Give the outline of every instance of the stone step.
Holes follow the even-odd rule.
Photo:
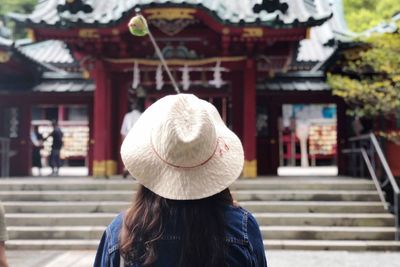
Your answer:
[[[319,179],[297,179],[295,184],[292,179],[282,178],[263,178],[265,179],[247,180],[239,180],[229,187],[233,190],[249,190],[253,189],[262,190],[375,190],[375,186],[371,180],[361,179],[327,179],[323,178]],[[62,191],[69,190],[73,191],[78,190],[120,190],[124,191],[129,189],[136,190],[138,186],[137,182],[130,180],[96,180],[84,178],[80,179],[60,179],[54,178],[57,180],[41,179],[0,180],[0,191]]]
[[[124,191],[115,190],[101,191],[95,191],[78,190],[74,191],[0,191],[0,198],[3,201],[100,201],[132,201],[136,192],[128,190]]]
[[[291,239],[314,240],[395,240],[395,234],[396,230],[395,227],[367,227],[333,226],[259,226],[264,239]]]
[[[395,226],[395,221],[393,214],[378,213],[376,214],[371,213],[367,214],[357,214],[325,213],[253,213],[259,225],[276,226],[274,225],[281,226],[369,226],[376,227]]]
[[[326,201],[379,201],[379,196],[376,191],[350,191],[328,190],[297,190],[299,191],[291,190],[242,190],[240,191],[233,191],[232,193],[233,197],[239,201],[262,200],[289,201],[295,200],[297,201],[301,200]]]
[[[394,240],[395,231],[395,227],[343,227],[321,226],[261,226],[260,229],[262,234],[265,239],[295,239],[318,240]],[[99,239],[106,228],[102,226],[8,226],[9,236],[11,240],[26,239]]]
[[[106,227],[104,226],[9,226],[7,228],[10,240],[27,239],[27,240],[44,239],[81,239],[85,240],[92,239],[100,239]]]
[[[241,190],[232,192],[234,199],[239,201],[262,200],[286,201],[293,200],[334,201],[379,201],[379,197],[376,191],[372,191],[322,190]],[[133,199],[135,192],[128,190],[124,191],[120,190],[96,191],[85,191],[80,191],[0,191],[0,199],[3,201],[129,201]]]
[[[264,240],[264,245],[267,251],[270,250],[280,250],[284,249],[291,250],[335,250],[358,251],[368,251],[372,250],[377,251],[400,251],[400,241],[382,241],[380,240],[376,241],[354,240]],[[55,240],[51,239],[39,240],[9,240],[6,244],[8,250],[96,250],[99,243],[98,239],[81,240],[65,239]]]
[[[4,216],[6,216],[6,222],[8,227],[17,226],[103,226],[107,226],[116,217],[117,213],[66,213],[68,214],[60,213],[55,214],[43,213],[42,214],[36,213],[28,213],[22,214],[8,213]]]
[[[98,239],[89,239],[85,240],[79,239],[60,239],[56,240],[52,239],[35,239],[37,240],[27,239],[26,240],[20,239],[22,240],[10,240],[6,242],[6,246],[7,250],[97,250],[98,244],[99,246],[100,240]]]
[[[253,213],[256,219],[260,225],[283,225],[281,226],[291,225],[340,226],[394,226],[394,215],[382,213],[374,214],[358,214],[312,213]],[[51,214],[45,213],[41,214],[35,213],[22,214],[8,213],[6,217],[7,226],[105,226],[109,224],[116,215],[116,213],[67,213]]]
[[[131,202],[127,201],[33,201],[13,201],[9,202],[7,201],[2,202],[5,209],[6,213],[117,213],[124,210],[128,208]]]
[[[337,250],[341,249],[354,250],[400,250],[399,242],[393,241],[395,232],[393,215],[387,213],[382,204],[371,180],[346,178],[321,177],[317,178],[260,178],[252,180],[239,180],[231,186],[233,195],[240,205],[252,212],[259,223],[264,239],[264,244],[267,249],[299,249],[308,250],[323,249]],[[40,179],[0,179],[0,198],[6,210],[6,219],[11,240],[7,242],[8,249],[48,249],[71,250],[96,249],[103,231],[117,213],[129,207],[138,186],[136,181],[119,179],[99,180],[84,178],[73,179],[55,178],[44,178]]]
[[[400,251],[400,241],[364,240],[264,240],[264,246],[268,252],[268,250],[332,250],[355,251]]]
[[[323,213],[385,213],[387,212],[383,206],[382,202],[362,201],[241,201],[239,204],[244,208],[252,212],[298,212]]]
[[[375,192],[376,188],[372,180],[367,179],[339,178],[316,178],[302,179],[298,177],[290,178],[285,178],[281,177],[279,178],[258,178],[254,180],[239,180],[233,184],[230,188],[233,190],[247,190],[251,189],[262,190],[371,190]]]
[[[292,212],[331,213],[384,213],[388,212],[384,208],[381,202],[349,201],[331,201],[327,202],[317,201],[242,201],[238,204],[252,212]],[[29,201],[14,201],[10,202],[6,201],[2,203],[7,213],[96,213],[100,212],[111,213],[117,213],[129,207],[130,203],[129,201],[65,201],[60,202],[54,201],[37,201],[33,202]]]

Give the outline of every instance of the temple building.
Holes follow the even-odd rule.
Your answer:
[[[346,129],[345,103],[333,95],[325,81],[324,67],[342,39],[347,37],[341,1],[303,0],[226,1],[222,0],[144,0],[110,1],[106,0],[86,1],[80,0],[64,1],[42,0],[31,14],[8,14],[11,19],[28,29],[31,42],[13,42],[0,38],[0,125],[5,125],[0,134],[11,138],[11,150],[15,152],[11,169],[11,175],[27,175],[30,171],[30,128],[32,124],[41,125],[43,132],[49,127],[44,121],[57,118],[71,142],[65,146],[64,157],[71,159],[83,159],[91,174],[101,176],[121,173],[123,168],[119,153],[122,138],[120,132],[122,121],[132,102],[140,103],[144,109],[163,96],[174,93],[173,88],[160,62],[148,37],[135,37],[130,34],[127,25],[131,17],[138,13],[144,16],[182,92],[194,94],[215,104],[227,125],[242,139],[245,153],[244,177],[277,173],[280,167],[299,165],[301,160],[299,126],[306,121],[308,133],[306,155],[308,164],[313,166],[338,165],[338,173],[343,168],[344,160],[339,152],[347,135]]]

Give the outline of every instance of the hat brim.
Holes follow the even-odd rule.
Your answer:
[[[239,139],[223,122],[220,118],[214,119],[216,134],[224,148],[220,150],[216,150],[215,154],[203,165],[192,168],[180,168],[169,165],[159,158],[152,148],[151,137],[153,124],[162,117],[163,112],[163,102],[168,100],[161,99],[148,108],[142,115],[128,134],[121,147],[121,156],[124,164],[132,176],[136,178],[139,183],[158,195],[168,199],[181,200],[192,200],[205,198],[217,194],[230,186],[240,175],[242,171],[244,162],[244,154],[242,145]]]

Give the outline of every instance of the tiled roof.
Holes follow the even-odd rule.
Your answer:
[[[1,37],[0,35],[0,46],[5,47],[11,47],[13,45],[13,41],[7,38]]]
[[[23,90],[27,88],[33,84],[37,77],[39,77],[43,67],[33,60],[27,57],[17,50],[15,46],[15,41],[0,37],[0,51],[3,55],[4,61],[0,63],[0,90]]]
[[[10,38],[12,34],[12,33],[11,29],[8,28],[4,26],[1,20],[0,21],[0,37],[6,38]]]
[[[335,50],[337,41],[349,41],[354,34],[349,31],[345,22],[343,9],[342,0],[316,0],[315,3],[318,9],[325,10],[329,7],[333,12],[333,16],[326,22],[322,25],[313,27],[310,30],[310,34],[309,39],[300,40],[296,61],[301,63],[308,62],[320,62],[326,60]]]
[[[393,33],[400,31],[400,9],[399,12],[395,15],[387,22],[383,22],[378,25],[359,34],[361,36],[369,36],[373,34]]]
[[[2,62],[5,64],[0,64],[0,65],[4,65],[1,67],[6,67],[11,69],[15,69],[17,67],[15,66],[9,67],[13,64],[10,63],[13,62],[19,66],[23,68],[29,66],[27,65],[34,66],[35,66],[35,69],[40,70],[43,66],[38,62],[22,53],[16,46],[16,42],[10,39],[4,38],[0,36],[0,51],[5,52],[10,56],[10,60],[6,62]]]
[[[283,74],[274,78],[263,83],[257,83],[257,90],[268,90],[277,91],[281,90],[288,91],[325,91],[331,89],[325,81],[323,73],[308,73],[310,72],[304,73],[301,72],[297,73],[291,73]]]
[[[265,89],[270,90],[274,90],[295,91],[319,91],[330,90],[330,88],[325,82],[319,81],[309,81],[305,80],[299,81],[291,81],[293,82],[281,80],[283,81],[275,82],[269,82],[265,85]]]
[[[64,42],[56,40],[49,40],[41,42],[28,44],[28,45],[19,46],[18,48],[23,54],[32,59],[38,62],[53,64],[71,64],[75,63],[75,59],[72,56],[69,50]]]
[[[92,81],[84,80],[61,80],[58,79],[54,80],[44,81],[37,85],[32,89],[32,91],[37,92],[67,92],[71,93],[82,92],[92,92],[95,90],[95,86],[93,82]]]
[[[50,40],[44,42],[34,43],[23,40],[13,41],[0,36],[0,50],[10,53],[11,57],[9,61],[5,64],[0,64],[0,91],[13,91],[30,90],[38,92],[93,92],[95,87],[92,81],[83,79],[81,73],[68,72],[56,66],[64,66],[66,70],[68,66],[73,66],[78,63],[73,59],[69,51],[63,42]],[[34,85],[40,76],[42,82],[38,85]]]
[[[334,52],[335,48],[331,46],[325,45],[322,41],[324,40],[317,37],[323,32],[329,33],[330,31],[326,29],[321,29],[330,27],[326,24],[325,24],[318,27],[319,29],[315,27],[310,30],[310,38],[300,41],[297,54],[296,61],[301,62],[308,62],[306,61],[317,62],[322,61],[326,59]],[[323,38],[324,37],[328,37],[328,34],[324,34]]]
[[[136,8],[155,7],[190,7],[199,8],[204,10],[212,15],[222,23],[226,24],[241,25],[246,24],[273,27],[294,27],[319,25],[332,15],[330,9],[322,10],[315,5],[318,0],[280,0],[281,3],[285,3],[289,6],[287,10],[284,14],[281,10],[276,10],[269,13],[263,9],[260,13],[253,12],[253,7],[261,2],[261,0],[112,0],[99,0],[82,2],[82,0],[69,1],[61,0],[40,0],[33,13],[26,15],[22,14],[10,13],[8,16],[20,23],[39,24],[53,26],[71,27],[88,25],[105,26],[116,23],[121,19],[127,16],[132,16]]]
[[[56,40],[49,40],[41,42],[34,43],[30,40],[26,39],[22,39],[14,41],[0,36],[0,48],[3,47],[3,50],[11,51],[13,54],[17,54],[21,56],[29,61],[47,69],[61,68],[64,69],[79,69],[79,64],[72,56],[70,51],[64,42]]]

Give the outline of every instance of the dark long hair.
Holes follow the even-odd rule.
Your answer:
[[[185,267],[189,266],[194,267],[221,267],[226,266],[225,261],[225,227],[226,225],[223,213],[223,207],[227,205],[232,205],[233,201],[229,189],[227,189],[215,195],[204,199],[179,201],[166,199],[157,195],[141,185],[131,208],[126,212],[120,238],[120,249],[122,257],[128,262],[134,260],[140,262],[143,267],[151,266],[156,262],[158,255],[155,243],[161,239],[165,231],[166,225],[178,216],[182,228],[179,229],[180,245],[181,249],[177,267]]]

